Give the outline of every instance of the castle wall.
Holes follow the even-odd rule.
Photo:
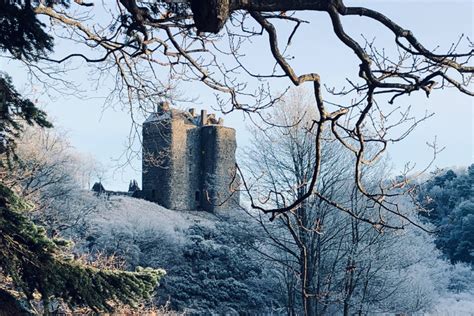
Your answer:
[[[167,120],[145,122],[142,130],[143,140],[142,165],[142,181],[143,195],[146,199],[167,207],[171,206],[171,199],[169,194],[171,185],[170,180],[170,163],[171,141],[170,137],[171,131],[171,126]]]
[[[193,163],[190,153],[190,148],[192,151],[195,140],[195,132],[196,126],[190,123],[186,124],[184,120],[180,118],[172,119],[171,135],[172,143],[171,151],[170,196],[172,197],[170,203],[169,208],[173,209],[188,210],[196,209],[194,201],[196,188],[191,184],[195,181],[191,181],[196,177],[196,169],[199,168],[199,164]]]
[[[201,187],[204,194],[201,204],[204,210],[211,212],[226,210],[231,208],[240,202],[238,193],[232,194],[231,184],[235,179],[235,162],[236,142],[234,129],[216,125],[201,126],[202,169],[203,171],[203,178],[201,183]]]
[[[216,168],[217,149],[216,136],[216,129],[212,126],[204,126],[200,128],[201,140],[201,158],[202,170],[201,168],[202,175],[200,185],[200,189],[202,193],[201,202],[202,208],[206,211],[212,212],[215,210],[217,202],[215,198],[215,178],[214,176]]]
[[[214,115],[207,115],[205,111],[201,111],[201,116],[167,108],[161,110],[160,114],[152,114],[143,126],[143,174],[142,179],[143,197],[170,209],[183,210],[203,210],[211,212],[232,209],[239,201],[238,193],[231,195],[229,186],[235,176],[235,155],[236,149],[235,130],[222,126],[222,120],[217,120]]]
[[[203,176],[202,171],[202,162],[201,157],[202,153],[201,144],[201,137],[200,128],[196,127],[198,128],[190,129],[187,132],[187,145],[188,151],[187,156],[187,160],[189,175],[189,188],[188,192],[189,202],[189,209],[196,210],[202,209],[201,204],[202,195],[203,195],[202,189],[200,184]]]

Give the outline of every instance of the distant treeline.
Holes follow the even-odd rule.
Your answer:
[[[418,196],[419,200],[427,212],[422,216],[438,228],[435,241],[438,248],[449,258],[452,263],[463,262],[474,264],[474,163],[464,172],[449,170],[444,171],[428,180],[422,185]]]

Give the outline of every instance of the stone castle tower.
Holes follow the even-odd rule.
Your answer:
[[[158,203],[166,208],[178,210],[203,210],[211,212],[230,209],[239,203],[238,185],[239,179],[236,174],[235,163],[236,142],[234,129],[223,126],[223,119],[217,120],[214,114],[208,115],[204,109],[198,116],[193,108],[186,112],[170,108],[167,102],[163,102],[159,107],[157,112],[150,115],[143,125],[142,191],[145,199]]]

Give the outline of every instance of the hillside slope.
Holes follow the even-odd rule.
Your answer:
[[[245,213],[239,212],[215,215],[207,212],[170,210],[148,201],[126,197],[111,197],[101,210],[91,215],[88,221],[90,227],[78,245],[81,252],[92,253],[103,253],[125,259],[126,267],[133,269],[137,266],[158,267],[165,269],[167,273],[155,295],[155,303],[163,304],[169,301],[172,309],[185,311],[189,314],[236,314],[240,311],[245,311],[253,314],[272,313],[280,309],[281,296],[277,270],[273,265],[257,253],[262,244],[258,227],[249,221]]]

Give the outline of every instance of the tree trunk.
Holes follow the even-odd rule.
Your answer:
[[[6,122],[6,121],[8,114],[8,110],[6,102],[6,91],[4,91],[4,88],[0,86],[0,128],[4,129]],[[5,136],[0,134],[0,155],[1,155],[5,154],[7,149],[6,146],[6,141]]]
[[[313,297],[307,297],[305,303],[305,315],[308,316],[316,316],[315,308],[314,299]]]
[[[304,314],[306,316],[316,316],[316,306],[315,301],[316,299],[314,295],[315,294],[314,283],[313,275],[314,263],[307,259],[310,258],[305,250],[301,255],[305,257],[303,257],[304,263],[301,268],[302,281],[301,283],[302,299]]]
[[[269,12],[274,11],[283,11],[306,10],[322,10],[326,8],[331,3],[336,2],[329,0],[230,0],[231,11],[243,9],[243,10],[254,11],[265,11]]]
[[[342,5],[342,0],[191,0],[191,7],[195,24],[199,32],[205,32],[218,33],[223,27],[228,18],[233,11],[240,10],[266,12],[291,11],[309,10],[322,11],[327,10],[330,5]]]
[[[344,301],[344,303],[343,316],[349,316],[350,309],[349,307],[349,303],[346,301]]]

